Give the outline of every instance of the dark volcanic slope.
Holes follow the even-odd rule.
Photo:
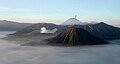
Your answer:
[[[109,43],[101,39],[96,37],[85,30],[80,28],[69,28],[67,29],[57,36],[50,41],[49,44],[58,45],[72,46],[77,45],[92,45],[103,44],[107,44]]]
[[[101,23],[88,25],[82,26],[79,27],[82,28],[86,30],[92,34],[98,37],[103,39],[108,40],[120,39],[120,28],[115,27],[102,22]]]
[[[113,40],[120,39],[120,28],[112,26],[113,25],[109,25],[103,22],[102,22],[95,24],[81,25],[76,25],[75,27],[84,29],[85,30],[86,30],[97,37],[98,37],[105,40]],[[65,29],[64,27],[63,29]],[[61,31],[62,31],[62,30],[61,29]]]

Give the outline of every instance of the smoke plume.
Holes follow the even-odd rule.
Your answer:
[[[56,29],[49,30],[44,27],[42,27],[40,33],[54,33],[59,29],[54,28]]]

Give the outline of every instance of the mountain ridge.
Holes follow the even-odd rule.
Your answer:
[[[32,25],[32,27],[30,26],[26,28],[25,28],[22,30],[15,32],[17,33],[11,34],[14,35],[23,35],[31,32],[35,30],[41,31],[40,30],[40,28],[45,27],[47,29],[51,30],[56,28],[57,30],[58,28],[57,32],[53,33],[55,34],[58,34],[65,30],[67,28],[73,26],[77,26],[75,27],[81,28],[89,32],[97,37],[98,37],[105,40],[111,40],[120,39],[120,33],[119,35],[120,31],[120,28],[112,26],[112,25],[107,24],[103,22],[99,22],[101,23],[94,24],[80,25],[58,25],[51,23],[43,23],[45,24],[41,23]]]
[[[0,20],[0,31],[17,31],[22,29],[28,26],[32,25],[32,23],[21,23],[12,21],[4,20]]]

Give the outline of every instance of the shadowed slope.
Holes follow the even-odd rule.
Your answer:
[[[90,25],[86,25],[82,27],[82,28],[86,30],[92,34],[100,38],[107,40],[111,40],[120,39],[120,28],[112,26],[113,25],[109,25],[105,23],[101,22],[101,23]]]
[[[80,28],[69,28],[67,29],[57,36],[50,41],[49,44],[58,45],[66,45],[70,46],[79,45],[92,45],[103,44],[107,44],[109,43],[101,39],[94,36],[85,30]]]

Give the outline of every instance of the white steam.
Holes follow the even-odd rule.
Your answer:
[[[42,27],[40,33],[54,33],[59,29],[54,28],[56,29],[48,30],[44,27]]]

